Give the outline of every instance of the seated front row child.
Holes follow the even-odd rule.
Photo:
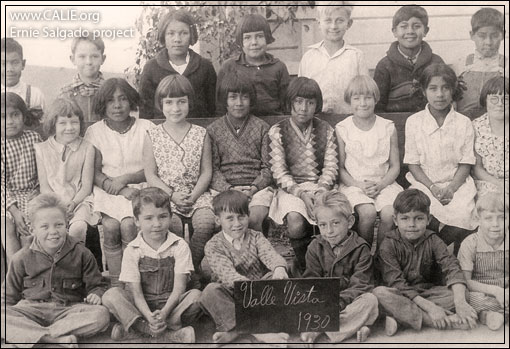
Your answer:
[[[69,234],[85,244],[88,225],[96,225],[99,219],[98,215],[93,213],[93,205],[92,190],[93,186],[95,150],[93,145],[84,140],[81,136],[84,124],[83,112],[74,100],[62,98],[57,98],[48,109],[44,117],[43,128],[48,138],[45,142],[34,145],[36,156],[38,175],[41,193],[55,193],[67,204],[69,223]]]
[[[269,215],[277,224],[286,224],[289,238],[296,257],[293,270],[294,278],[305,270],[305,254],[314,232],[312,226],[315,222],[313,214],[313,204],[315,196],[320,193],[332,189],[336,182],[338,173],[338,149],[334,129],[326,122],[314,116],[322,110],[322,93],[316,81],[303,77],[298,77],[291,82],[287,90],[286,107],[292,113],[290,117],[272,126],[269,131],[269,150],[271,170],[278,189],[271,204]]]
[[[218,281],[211,283],[205,288],[200,299],[201,307],[212,319],[216,325],[217,332],[213,334],[213,341],[217,343],[231,342],[241,334],[236,328],[235,313],[235,305],[233,295],[234,281],[269,279],[287,279],[286,262],[274,249],[269,241],[259,232],[249,229],[249,197],[240,191],[228,190],[216,196],[213,200],[213,206],[216,217],[216,222],[221,225],[222,231],[218,233],[206,244],[205,255],[213,273],[213,279]],[[282,333],[274,334],[254,334],[253,336],[263,342],[287,342],[288,334]]]
[[[162,189],[151,187],[141,190],[133,201],[133,210],[136,226],[140,231],[137,237],[129,244],[124,253],[119,281],[126,283],[127,290],[117,287],[109,289],[103,296],[103,303],[120,322],[113,325],[111,336],[113,340],[120,340],[143,335],[157,337],[163,335],[166,342],[195,343],[194,329],[190,326],[182,328],[183,325],[187,326],[197,319],[202,313],[197,302],[201,292],[195,289],[186,291],[186,286],[193,268],[191,253],[187,243],[169,230],[172,214],[169,196]]]
[[[356,76],[350,82],[345,92],[344,99],[351,107],[353,115],[338,123],[335,128],[339,146],[339,153],[340,191],[345,194],[359,217],[357,233],[372,246],[374,231],[374,226],[378,212],[380,216],[377,238],[379,247],[386,232],[393,228],[393,210],[392,205],[396,197],[403,189],[395,181],[400,171],[400,166],[397,133],[393,122],[378,116],[374,113],[374,108],[379,98],[379,90],[374,80],[368,76]]]
[[[466,329],[475,327],[477,316],[475,310],[466,302],[466,280],[455,257],[447,251],[447,246],[434,231],[426,230],[430,219],[430,198],[418,189],[407,189],[399,194],[394,203],[396,229],[387,233],[378,251],[377,264],[382,276],[384,286],[379,286],[373,290],[386,317],[385,331],[388,336],[395,335],[400,324],[418,330],[425,326],[440,329],[457,328]]]
[[[2,293],[1,297],[2,313],[7,315],[2,320],[2,338],[9,342],[20,344],[48,343],[59,344],[71,347],[77,347],[77,337],[85,337],[92,336],[107,329],[110,321],[108,310],[101,305],[101,298],[106,288],[93,255],[84,245],[67,234],[67,206],[54,194],[41,194],[29,202],[29,214],[34,236],[32,244],[16,253],[12,259],[5,281],[2,285]]]
[[[213,159],[213,174],[211,184],[213,190],[220,192],[230,189],[240,190],[250,197],[250,228],[266,233],[263,229],[263,223],[268,214],[273,195],[272,185],[272,175],[269,168],[268,153],[268,133],[270,126],[264,121],[251,114],[251,108],[256,104],[257,96],[254,84],[246,75],[241,72],[233,71],[224,76],[219,86],[218,97],[227,108],[227,114],[209,125],[207,131],[211,139]]]
[[[486,324],[491,330],[497,330],[502,326],[505,320],[508,322],[509,310],[508,304],[509,300],[509,255],[508,222],[504,217],[509,215],[509,208],[502,193],[488,193],[478,199],[476,206],[479,225],[478,232],[467,237],[461,245],[458,258],[461,267],[467,280],[467,285],[470,292],[469,302],[478,314],[478,318],[482,324]]]
[[[321,194],[317,199],[314,206],[314,211],[321,234],[310,243],[306,256],[306,270],[303,277],[333,277],[340,278],[340,328],[338,332],[326,332],[332,343],[338,343],[350,337],[357,332],[358,343],[366,340],[370,332],[368,326],[373,324],[378,316],[378,304],[377,299],[371,292],[373,285],[372,258],[369,244],[355,232],[349,229],[355,224],[351,206],[346,196],[335,190]],[[311,343],[321,334],[317,332],[301,333],[301,340]]]

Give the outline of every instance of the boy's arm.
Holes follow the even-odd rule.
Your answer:
[[[472,279],[472,271],[463,270],[464,275],[466,279],[467,283],[468,290],[472,292],[480,292],[485,294],[494,296],[496,298],[500,297],[504,293],[504,289],[498,286],[486,284],[473,280]]]
[[[212,272],[219,278],[221,283],[228,287],[233,288],[235,281],[242,281],[249,280],[248,278],[238,273],[232,261],[227,257],[226,253],[221,246],[214,242],[209,241],[206,245],[204,250],[206,258],[210,265]],[[223,234],[221,231],[219,234]]]
[[[375,112],[382,112],[386,111],[391,83],[391,77],[387,69],[382,65],[384,58],[377,64],[374,74],[374,79],[380,91],[380,98],[375,108]]]
[[[225,191],[231,188],[232,186],[226,179],[221,169],[221,157],[219,151],[218,145],[212,136],[211,137],[212,132],[208,132],[210,136],[212,148],[213,166],[213,173],[211,183],[211,188],[219,192]]]
[[[107,284],[103,280],[102,276],[97,265],[95,258],[90,250],[84,248],[82,256],[82,277],[85,284],[85,288],[87,296],[91,294],[96,294],[100,299],[105,292],[107,288]]]
[[[163,321],[165,320],[179,303],[179,300],[182,295],[185,292],[188,279],[188,274],[174,273],[174,278],[173,289],[165,305],[161,310],[161,316]]]
[[[272,175],[277,185],[287,192],[299,198],[303,190],[299,188],[298,184],[296,183],[287,166],[285,152],[281,138],[280,129],[278,125],[274,125],[269,131],[269,140],[270,162]]]
[[[278,254],[271,244],[264,236],[261,232],[255,232],[254,236],[256,240],[256,244],[258,253],[260,259],[266,267],[272,271],[279,267],[287,268],[287,264],[285,260],[282,256]]]
[[[383,279],[386,286],[396,288],[400,291],[402,295],[412,300],[420,294],[406,281],[398,259],[398,254],[393,242],[389,239],[385,239],[381,245],[377,257],[378,262],[377,264],[379,268]]]
[[[394,182],[398,176],[400,172],[400,161],[398,143],[398,138],[396,129],[392,122],[392,131],[390,141],[390,150],[389,163],[389,167],[388,171],[378,184],[381,190]]]
[[[303,278],[319,278],[324,276],[324,270],[321,263],[321,259],[319,258],[318,254],[320,246],[313,240],[309,245],[305,254],[306,268],[303,274]]]
[[[136,307],[147,321],[151,324],[153,322],[152,313],[144,297],[141,285],[141,282],[129,282],[125,284],[127,285],[133,297],[134,303]]]
[[[15,305],[22,299],[23,285],[23,280],[25,275],[26,275],[22,258],[18,258],[15,254],[8,268],[6,278],[1,287],[1,304],[2,310],[5,309],[5,306]]]
[[[443,275],[446,281],[446,286],[450,287],[455,284],[459,283],[465,285],[466,285],[466,280],[464,275],[460,267],[459,261],[456,257],[452,255],[448,252],[446,244],[435,234],[431,236],[432,240],[432,244],[433,254],[434,258],[439,265],[441,269]]]
[[[212,177],[212,158],[211,143],[209,135],[206,133],[203,145],[201,157],[200,169],[200,173],[197,181],[190,195],[190,200],[194,202],[207,190],[211,181]]]
[[[340,291],[340,305],[344,307],[353,302],[358,297],[364,293],[370,292],[373,288],[373,277],[372,264],[373,266],[372,258],[369,247],[363,244],[359,252],[358,260],[354,268],[354,271],[349,280],[348,287]]]
[[[324,157],[322,173],[318,181],[318,186],[330,191],[337,180],[338,174],[338,148],[336,136],[333,128],[328,127],[327,136],[327,143],[325,152]]]

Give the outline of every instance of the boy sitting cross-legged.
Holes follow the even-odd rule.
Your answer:
[[[195,343],[194,329],[190,326],[181,328],[192,323],[202,314],[197,302],[201,292],[195,289],[186,291],[186,286],[190,273],[194,270],[190,250],[186,242],[181,238],[169,231],[171,215],[170,197],[160,189],[152,187],[143,189],[133,201],[133,211],[135,218],[135,223],[140,231],[138,235],[128,246],[124,252],[119,280],[127,284],[128,291],[118,287],[111,288],[103,295],[103,303],[119,321],[112,329],[111,337],[115,340],[131,339],[137,335],[147,335],[155,337],[163,335],[164,342]]]
[[[200,303],[203,309],[215,322],[217,330],[212,339],[217,343],[231,342],[241,334],[236,328],[235,313],[235,305],[233,295],[234,281],[269,279],[287,279],[286,262],[274,249],[262,233],[248,228],[249,220],[248,195],[236,190],[228,190],[216,196],[212,201],[217,223],[221,225],[222,231],[211,238],[205,248],[205,254],[213,273],[213,279],[218,281],[208,285],[204,290],[200,299]],[[272,333],[270,334],[253,334],[255,338],[263,342],[287,342],[289,335],[284,333]]]
[[[394,218],[397,229],[388,232],[380,247],[378,254],[378,264],[385,286],[376,287],[373,291],[386,315],[386,333],[389,337],[395,334],[400,323],[419,331],[423,325],[440,329],[455,328],[466,329],[475,327],[477,316],[475,311],[466,301],[466,280],[455,257],[447,251],[447,246],[434,232],[426,229],[430,219],[430,198],[418,189],[407,189],[398,195],[393,205],[395,212]],[[444,287],[441,278],[445,279],[446,284]]]
[[[338,343],[350,337],[356,333],[358,342],[362,342],[366,340],[370,332],[368,325],[372,325],[378,317],[378,304],[377,299],[371,292],[373,286],[372,258],[369,244],[355,232],[349,229],[355,224],[351,206],[346,196],[335,189],[321,194],[317,199],[314,206],[314,212],[321,235],[310,243],[306,256],[306,269],[302,277],[340,277],[340,331],[326,333],[332,343]],[[301,339],[306,342],[313,343],[320,334],[319,332],[301,333]]]

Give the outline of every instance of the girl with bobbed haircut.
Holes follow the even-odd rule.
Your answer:
[[[505,95],[509,95],[509,78],[501,76],[497,76],[490,79],[485,83],[481,91],[480,98],[480,104],[483,108],[487,108],[487,96],[492,94]]]
[[[253,108],[256,104],[257,100],[257,96],[256,89],[253,83],[246,74],[242,73],[242,72],[230,69],[228,72],[225,72],[225,76],[221,81],[218,87],[217,92],[217,100],[226,105],[229,92],[239,93],[244,94],[248,94],[250,99],[250,108]]]
[[[175,74],[166,77],[160,82],[156,90],[155,95],[155,105],[156,109],[163,113],[162,106],[162,99],[168,97],[172,98],[177,97],[182,97],[187,96],[190,110],[194,109],[193,108],[195,96],[194,90],[191,84],[187,78],[181,75]]]
[[[24,125],[28,127],[37,125],[39,122],[39,120],[35,114],[31,113],[23,99],[20,96],[13,92],[5,92],[1,94],[1,102],[2,108],[12,107],[19,110],[23,116]]]
[[[117,78],[110,78],[103,83],[96,94],[94,98],[93,107],[94,113],[102,119],[106,118],[106,110],[107,102],[112,99],[114,94],[118,89],[122,91],[128,99],[131,111],[136,111],[140,103],[140,97],[138,93],[125,79]]]
[[[55,134],[55,127],[57,120],[59,116],[64,116],[69,118],[73,116],[78,116],[80,123],[80,135],[83,135],[85,130],[85,125],[83,112],[75,101],[67,98],[57,98],[49,107],[44,115],[43,120],[43,131],[47,137]]]
[[[285,107],[287,112],[289,112],[293,109],[292,105],[295,98],[300,97],[308,99],[315,99],[316,103],[315,114],[316,114],[322,111],[323,103],[323,99],[321,90],[318,84],[315,80],[309,78],[303,77],[296,77],[288,87],[285,101],[286,101]]]
[[[276,41],[272,35],[270,27],[266,19],[262,15],[256,14],[251,14],[244,17],[243,18],[236,28],[235,37],[235,41],[238,46],[242,48],[243,46],[243,33],[249,33],[254,32],[263,31],[265,36],[266,42],[268,45]]]
[[[344,93],[344,101],[349,104],[351,104],[351,97],[356,94],[361,95],[373,95],[376,104],[380,99],[380,92],[378,87],[375,81],[371,77],[364,75],[358,75],[351,80],[347,88]]]
[[[440,77],[444,79],[444,80],[450,88],[452,95],[453,102],[462,99],[463,89],[458,79],[456,74],[452,68],[445,64],[432,64],[425,69],[420,77],[419,82],[423,92],[425,91],[433,77]]]

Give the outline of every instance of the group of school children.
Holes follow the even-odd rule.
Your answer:
[[[301,60],[298,78],[290,79],[285,63],[267,52],[267,45],[275,41],[265,17],[247,14],[238,25],[235,38],[242,54],[225,62],[217,75],[211,63],[189,48],[199,39],[196,24],[188,11],[171,9],[158,23],[158,39],[164,48],[144,66],[138,92],[123,78],[104,79],[99,69],[106,58],[103,40],[86,37],[73,39],[70,57],[78,72],[71,83],[63,87],[59,97],[47,107],[40,90],[19,80],[25,65],[22,46],[11,38],[2,38],[2,243],[9,264],[2,288],[2,339],[13,344],[57,343],[76,348],[79,337],[88,337],[111,328],[111,338],[117,341],[143,336],[169,342],[195,342],[194,324],[205,313],[217,327],[211,341],[219,343],[235,341],[242,333],[236,329],[233,285],[235,281],[304,277],[339,277],[340,331],[325,333],[331,342],[340,342],[354,335],[365,342],[376,319],[384,318],[386,335],[394,335],[400,327],[450,329],[470,329],[481,323],[496,331],[508,320],[508,210],[509,140],[509,80],[504,75],[505,58],[497,52],[504,37],[504,17],[499,11],[484,7],[473,15],[471,37],[477,48],[453,71],[423,40],[429,30],[426,9],[415,5],[401,7],[393,17],[392,31],[396,39],[376,68],[373,80],[368,74],[362,51],[345,43],[343,37],[352,24],[352,5],[317,7],[319,27],[324,40],[310,47]],[[415,112],[406,120],[404,164],[408,165],[409,190],[395,183],[401,169],[397,133],[393,122],[374,112]],[[266,239],[270,219],[285,228],[296,258],[290,266]],[[84,245],[88,230],[100,223],[104,237],[102,247],[108,269],[110,289],[101,274],[94,256]],[[287,342],[289,333],[253,334],[261,342]],[[349,114],[333,128],[320,118],[321,113]],[[190,123],[186,118],[219,116],[206,128]],[[258,116],[284,114],[291,115],[271,127]],[[310,332],[299,335],[305,343],[320,341],[321,332]],[[41,117],[45,140],[33,129]],[[186,226],[190,232],[189,244],[183,239]],[[165,118],[159,126],[146,119]],[[118,321],[110,325],[110,314]],[[316,225],[321,235],[313,236]]]

